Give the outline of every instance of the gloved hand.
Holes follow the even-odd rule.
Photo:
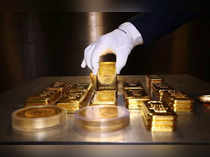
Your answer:
[[[98,71],[99,61],[100,56],[110,52],[114,53],[116,56],[116,68],[117,74],[119,74],[121,70],[126,64],[128,56],[133,48],[137,45],[143,44],[143,40],[140,33],[138,31],[135,27],[134,25],[129,22],[128,22],[121,24],[118,28],[113,31],[102,36],[95,42],[86,47],[84,53],[84,58],[82,62],[81,67],[85,69],[86,65],[92,70],[93,74],[95,74],[96,75]]]

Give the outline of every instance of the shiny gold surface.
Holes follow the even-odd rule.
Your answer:
[[[76,98],[71,98],[65,97],[67,98],[62,98],[56,105],[61,108],[67,113],[75,113],[78,109],[79,111],[80,105],[79,100]]]
[[[97,76],[97,89],[99,90],[112,89],[116,89],[116,67],[115,62],[100,62],[99,64],[99,68]]]
[[[168,92],[172,94],[175,93],[175,90],[171,87],[168,85],[164,83],[153,83],[151,88],[152,92],[151,90],[153,96],[157,98],[161,101],[162,101],[162,98],[165,92]]]
[[[125,82],[123,83],[123,87],[125,90],[132,89],[137,89],[144,90],[142,84],[139,82]]]
[[[90,80],[94,90],[96,90],[97,86],[97,82],[96,78],[97,80],[96,76],[97,75],[95,75],[91,72],[89,76],[90,78]]]
[[[162,98],[162,101],[168,104],[174,111],[175,112],[192,112],[193,108],[193,103],[194,103],[193,99],[190,98],[185,94],[179,91],[175,91],[175,93],[173,93],[165,92]]]
[[[129,122],[129,114],[128,110],[124,107],[118,106],[108,106],[100,105],[98,106],[89,106],[79,110],[76,114],[75,117],[76,122],[77,126],[86,130],[91,131],[100,132],[113,131],[121,129],[127,126]]]
[[[140,111],[142,109],[142,105],[143,105],[145,101],[149,101],[150,99],[148,95],[147,95],[143,89],[133,89],[135,90],[130,89],[128,90],[124,90],[124,95],[126,103],[126,105],[129,110],[133,110]]]
[[[162,83],[163,82],[163,78],[158,75],[146,75],[145,77],[146,83],[146,87],[148,90],[151,97],[152,95],[152,85],[155,83]]]
[[[99,67],[98,72],[96,77],[97,89],[98,90],[115,90],[117,89],[117,85],[116,68],[116,57],[113,53],[109,52],[111,53],[107,53],[101,56],[100,55]]]
[[[30,132],[37,131],[41,129],[49,128],[61,125],[64,121],[64,111],[58,107],[50,105],[45,105],[47,106],[36,106],[26,107],[22,109],[17,110],[12,113],[12,127],[16,130]]]
[[[160,132],[170,132],[174,130],[175,128],[176,115],[172,109],[168,106],[159,101],[149,101],[144,103],[143,112],[143,118],[146,128],[150,130],[156,132],[154,131]]]
[[[95,91],[95,94],[92,100],[92,105],[116,105],[117,101],[116,103],[116,90],[104,90],[102,91]]]

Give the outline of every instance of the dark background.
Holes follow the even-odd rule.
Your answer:
[[[20,85],[26,81],[42,76],[57,76],[80,75],[88,75],[89,69],[81,69],[80,65],[83,58],[83,53],[84,49],[92,40],[90,34],[93,28],[100,30],[98,36],[111,31],[131,17],[137,14],[139,14],[135,12],[61,12],[61,11],[55,12],[46,11],[48,12],[0,12],[0,71],[1,75],[0,80],[0,92]],[[122,70],[122,74],[140,75],[149,73],[154,74],[178,74],[187,73],[206,81],[210,81],[210,73],[208,68],[210,67],[209,59],[210,43],[210,20],[208,16],[203,16],[193,20],[180,27],[172,33],[162,37],[160,40],[155,41],[147,47],[141,46],[136,47],[130,55],[126,67]],[[90,24],[90,16],[96,15],[96,20],[95,24]]]

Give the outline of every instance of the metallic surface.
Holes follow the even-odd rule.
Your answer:
[[[7,92],[1,95],[0,97],[2,109],[0,111],[0,122],[3,127],[1,128],[0,133],[1,143],[8,144],[6,143],[15,144],[28,144],[26,143],[41,144],[49,143],[53,144],[56,140],[56,144],[72,144],[83,143],[83,144],[91,142],[111,144],[113,143],[122,144],[168,144],[173,145],[178,144],[185,145],[191,144],[195,145],[206,144],[210,144],[210,128],[208,124],[210,120],[210,113],[205,111],[201,103],[196,101],[195,104],[196,107],[194,112],[185,114],[180,114],[177,119],[176,131],[171,133],[152,133],[145,129],[142,119],[139,113],[130,113],[130,121],[129,126],[121,130],[117,134],[112,134],[97,136],[93,134],[86,133],[75,130],[74,123],[74,117],[70,115],[67,116],[66,125],[58,130],[53,131],[39,136],[27,134],[28,135],[16,135],[18,134],[11,129],[11,120],[9,114],[15,110],[23,106],[24,99],[29,96],[40,91],[45,87],[58,80],[69,80],[73,82],[89,81],[89,77],[79,77],[75,76],[73,77],[43,77],[27,83],[23,86]],[[176,89],[181,89],[191,97],[195,99],[200,95],[210,93],[210,84],[207,83],[188,75],[163,75],[165,81]],[[145,76],[119,76],[119,81],[126,80],[139,80],[144,82]],[[119,95],[118,102],[122,105],[124,105],[122,101],[123,97]]]
[[[117,84],[117,82],[116,77],[117,79],[116,72],[116,55],[109,51],[108,52],[104,52],[105,54],[101,56],[100,55],[99,67],[98,72],[96,77],[97,79],[97,90],[116,90]]]
[[[116,90],[105,90],[101,91],[95,91],[94,97],[93,97],[91,105],[117,105],[117,100],[116,102],[117,95]]]

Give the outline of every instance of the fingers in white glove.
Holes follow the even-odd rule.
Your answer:
[[[120,74],[120,72],[122,69],[126,64],[128,56],[126,55],[117,55],[116,66],[116,73],[119,74]]]
[[[92,70],[93,70],[91,64],[91,60],[93,51],[95,47],[95,44],[94,43],[90,45],[85,49],[84,56],[85,64]]]
[[[82,68],[85,68],[86,67],[86,63],[84,58],[81,65]]]

